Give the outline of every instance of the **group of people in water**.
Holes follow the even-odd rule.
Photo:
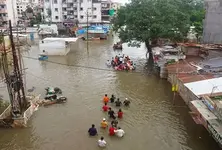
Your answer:
[[[116,70],[128,70],[126,71],[131,70],[135,70],[136,67],[134,62],[130,60],[129,56],[125,56],[123,53],[123,55],[119,54],[118,56],[116,55],[117,56],[113,57],[111,61],[109,60],[107,60],[107,66],[108,66],[112,67],[111,66]]]
[[[130,105],[130,101],[126,97],[123,103],[122,103],[119,98],[115,99],[117,98],[113,95],[111,95],[110,99],[107,95],[106,93],[105,96],[103,98],[103,102],[104,104],[102,108],[103,112],[107,112],[110,119],[112,119],[110,126],[108,124],[108,122],[106,118],[103,118],[102,122],[101,120],[101,127],[102,129],[106,129],[109,127],[109,134],[111,136],[123,137],[125,133],[123,129],[119,126],[118,127],[118,122],[117,118],[122,119],[123,117],[123,112],[121,108],[119,108],[123,105],[127,107]],[[90,136],[96,136],[97,134],[97,130],[94,124],[93,123],[91,128],[89,128],[88,132]],[[98,143],[99,147],[104,147],[106,146],[106,142],[103,136],[98,140]],[[109,105],[108,107],[108,103],[113,104],[118,108],[119,107],[118,111],[116,114],[114,111]]]

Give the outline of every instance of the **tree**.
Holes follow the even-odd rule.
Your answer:
[[[47,17],[51,23],[51,18],[52,12],[50,8],[48,8],[47,11]]]
[[[190,19],[191,23],[191,25],[195,27],[194,30],[198,42],[200,40],[200,36],[202,36],[203,30],[203,20],[205,16],[204,4],[203,0],[199,0],[198,2],[197,0],[193,6],[193,8]]]
[[[131,46],[140,46],[140,42],[144,42],[146,46],[149,53],[151,53],[152,49],[151,45],[155,43],[160,38],[164,38],[169,39],[175,41],[179,41],[183,40],[186,36],[189,30],[190,26],[190,12],[192,9],[190,0],[133,0],[129,3],[119,9],[116,16],[113,21],[114,23],[113,30],[118,33],[120,38],[123,42],[127,42]]]
[[[26,12],[27,13],[32,13],[33,15],[33,9],[31,7],[27,7]]]
[[[42,22],[42,18],[41,13],[36,13],[38,14],[34,17],[36,17],[36,21],[37,23],[41,23]]]

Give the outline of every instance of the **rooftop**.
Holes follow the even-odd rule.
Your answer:
[[[217,93],[221,93],[222,91],[222,77],[219,78],[207,79],[199,81],[187,83],[186,82],[185,86],[196,95],[199,96],[205,94]]]
[[[191,64],[198,64],[202,59],[200,57],[190,56],[185,60],[182,60],[177,63],[173,64],[171,64],[167,65],[167,69],[169,74],[179,74],[177,75],[179,79],[180,80],[184,83],[186,83],[198,81],[208,79],[214,78],[214,77],[211,73],[203,74],[198,73],[198,68]]]

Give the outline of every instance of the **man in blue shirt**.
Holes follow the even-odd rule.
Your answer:
[[[91,128],[89,128],[88,132],[90,136],[94,136],[97,135],[97,129],[96,129],[94,124],[93,123]]]

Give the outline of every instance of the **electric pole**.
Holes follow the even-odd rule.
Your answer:
[[[89,13],[87,8],[87,52],[89,52],[89,44],[88,39],[89,41],[88,37],[89,39],[88,34],[88,30],[89,24],[88,26],[88,21]]]
[[[12,75],[9,75],[9,79],[8,81],[11,86],[13,93],[13,98],[12,103],[14,104],[14,108],[12,110],[15,116],[18,114],[22,115],[23,110],[27,108],[27,104],[25,94],[22,77],[21,70],[23,68],[19,68],[19,64],[16,51],[15,46],[13,39],[12,29],[11,20],[9,20],[9,25],[10,33],[9,38],[10,36],[11,45],[13,60],[13,71]],[[20,55],[19,53],[18,55]],[[16,110],[13,110],[14,109]]]

